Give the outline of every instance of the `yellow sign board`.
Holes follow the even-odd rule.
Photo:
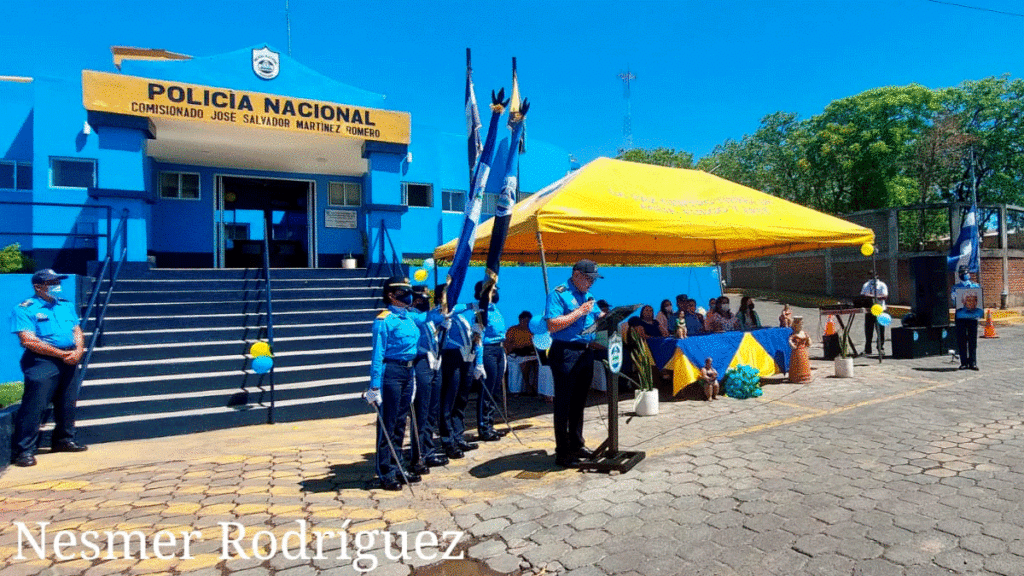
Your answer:
[[[410,143],[411,119],[408,113],[253,92],[82,70],[83,106],[88,110],[160,119],[162,118],[275,129],[295,132],[406,144]]]

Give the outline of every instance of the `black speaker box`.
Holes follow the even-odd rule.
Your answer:
[[[951,350],[955,349],[955,331],[953,326],[934,327],[900,327],[891,329],[891,342],[894,357],[906,359],[930,356],[946,355]]]
[[[948,312],[950,304],[947,280],[946,256],[921,256],[910,259],[912,283],[912,290],[914,297],[914,306],[913,310],[919,325],[924,326],[949,326]]]

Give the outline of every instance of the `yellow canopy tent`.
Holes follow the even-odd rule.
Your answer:
[[[584,257],[603,263],[638,264],[708,264],[838,246],[873,243],[874,231],[701,171],[663,167],[600,157],[514,206],[502,260],[572,263]],[[473,258],[486,259],[494,219],[480,225],[474,247]],[[456,249],[457,239],[435,249],[434,258],[451,260]]]

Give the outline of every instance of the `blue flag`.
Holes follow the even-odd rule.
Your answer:
[[[976,204],[973,204],[964,218],[957,241],[951,245],[950,254],[947,259],[948,269],[954,271],[962,267],[973,273],[979,273],[979,249],[978,214]]]
[[[446,312],[457,302],[464,282],[475,241],[482,205],[483,195],[489,175],[495,149],[496,134],[498,129],[498,122],[508,102],[504,98],[504,88],[496,96],[492,90],[491,118],[485,143],[474,170],[470,194],[466,204],[462,230],[448,275],[442,304]]]
[[[480,294],[478,319],[481,325],[487,325],[487,306],[491,300],[491,294],[498,281],[498,274],[500,270],[500,263],[518,190],[518,159],[521,149],[514,144],[523,134],[525,127],[525,117],[529,107],[529,100],[524,100],[515,112],[510,109],[510,124],[512,131],[508,155],[503,167],[503,184],[496,203],[496,209],[486,264],[486,269],[483,289]]]
[[[467,125],[468,145],[468,160],[470,183],[472,187],[473,172],[482,150],[482,145],[480,133],[481,123],[472,78],[471,57],[469,47],[466,51],[467,59],[467,64],[465,98],[465,109]]]

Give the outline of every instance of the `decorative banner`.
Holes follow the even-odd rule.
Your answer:
[[[411,143],[411,115],[407,113],[253,92],[82,70],[83,104],[87,110],[160,119],[171,119],[249,127],[268,128],[293,132],[405,144]]]

